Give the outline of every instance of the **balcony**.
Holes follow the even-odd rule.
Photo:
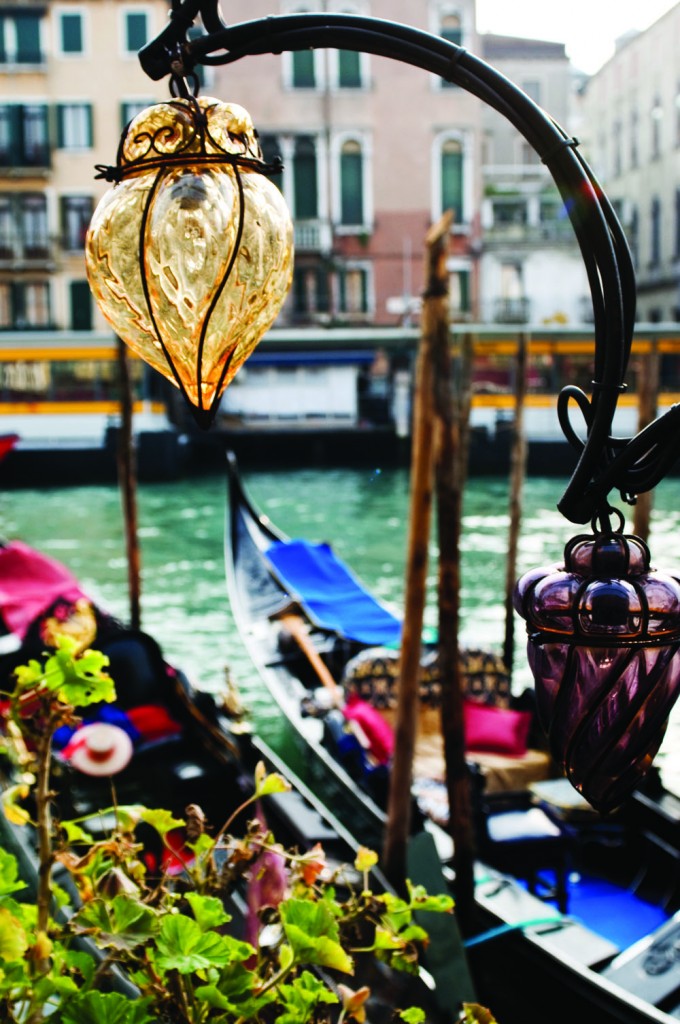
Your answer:
[[[46,270],[53,269],[55,265],[55,247],[52,239],[33,239],[29,242],[24,240],[0,239],[0,270]]]
[[[303,220],[295,224],[294,231],[295,248],[298,253],[328,253],[331,249],[332,237],[330,223],[324,220]]]
[[[517,324],[523,324],[528,322],[530,318],[530,299],[525,297],[511,299],[507,298],[503,298],[494,300],[492,310],[492,319],[494,323]]]

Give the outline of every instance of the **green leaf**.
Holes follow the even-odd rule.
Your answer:
[[[80,825],[73,821],[62,821],[59,826],[65,831],[68,844],[81,843],[92,843],[94,840],[91,834],[87,833]]]
[[[104,993],[97,991],[90,991],[75,999],[70,999],[60,1015],[64,1024],[154,1024],[156,1018],[148,1012],[150,999],[131,1000],[118,993]]]
[[[407,1024],[423,1024],[426,1018],[424,1010],[419,1007],[411,1007],[407,1009],[397,1011],[399,1017]]]
[[[153,911],[141,903],[137,898],[124,894],[119,894],[109,903],[99,899],[92,900],[79,911],[72,920],[75,930],[86,930],[95,929],[98,933],[98,943],[120,949],[130,950],[143,943],[158,930],[158,920]]]
[[[420,911],[424,910],[436,912],[442,912],[449,913],[453,911],[454,905],[454,900],[450,895],[444,894],[431,894],[421,885],[414,886],[407,880],[411,909]]]
[[[9,962],[22,960],[29,945],[27,934],[20,920],[16,917],[5,907],[0,907],[0,959]]]
[[[289,983],[282,983],[279,987],[279,997],[286,1009],[276,1018],[277,1024],[306,1024],[312,1017],[317,1006],[321,1003],[330,1004],[339,1002],[338,996],[327,988],[323,982],[308,971],[304,971],[300,976]]]
[[[191,907],[194,917],[202,931],[210,930],[230,921],[231,917],[226,912],[222,902],[218,897],[204,896],[194,892],[187,892],[186,898]]]
[[[290,791],[291,787],[290,783],[281,775],[277,773],[272,773],[268,775],[261,774],[256,776],[256,788],[255,797],[260,798],[269,795],[281,793]]]
[[[175,829],[184,826],[185,822],[181,819],[175,819],[169,811],[161,809],[152,810],[144,807],[141,810],[141,820],[151,826],[162,836]]]
[[[60,635],[57,639],[57,650],[45,663],[43,679],[45,687],[51,692],[55,693],[60,701],[78,707],[82,707],[103,701],[110,702],[115,700],[115,686],[111,677],[102,670],[110,663],[108,657],[100,652],[88,650],[78,657],[78,643],[72,638]]]
[[[280,905],[281,918],[286,935],[298,962],[321,965],[339,970],[349,974],[353,973],[353,962],[340,944],[338,924],[333,914],[325,904],[289,898]]]
[[[214,932],[203,932],[196,921],[184,915],[174,914],[163,918],[157,942],[156,962],[162,970],[175,969],[184,974],[206,969],[212,966],[221,967],[235,961],[244,961],[254,954],[254,949],[248,944],[227,936],[222,936]]]
[[[18,864],[16,857],[0,846],[0,896],[6,895],[26,888],[26,883],[19,879]]]

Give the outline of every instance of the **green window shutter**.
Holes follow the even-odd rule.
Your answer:
[[[341,88],[357,88],[361,87],[361,73],[360,54],[355,51],[340,50],[338,53],[338,83]]]
[[[89,148],[92,148],[94,144],[94,123],[93,104],[87,104],[86,114],[87,120],[87,144]]]
[[[7,54],[5,40],[6,34],[7,18],[1,15],[0,16],[0,63],[7,63]]]
[[[127,12],[125,22],[126,30],[126,48],[128,52],[137,52],[146,44],[148,35],[147,28],[147,17],[145,13],[141,12]]]
[[[363,225],[364,217],[363,205],[362,156],[360,149],[353,145],[345,148],[341,154],[340,163],[341,187],[341,224],[346,225]]]
[[[361,312],[368,312],[368,272],[364,269],[360,270],[361,278]]]
[[[87,280],[70,281],[69,291],[70,295],[70,329],[75,330],[92,330],[92,299],[90,289]]]
[[[83,52],[83,43],[82,16],[77,13],[62,13],[60,17],[61,41],[61,48],[63,53],[78,54]]]
[[[318,215],[317,184],[317,166],[315,146],[312,139],[300,139],[297,144],[293,161],[294,181],[294,216],[303,219],[316,219]]]
[[[455,15],[450,15],[444,18],[440,30],[440,36],[445,40],[458,46],[462,46],[462,29],[460,19]],[[442,78],[441,83],[442,88],[455,88],[455,84]]]
[[[40,63],[42,59],[40,43],[40,19],[38,15],[28,14],[17,13],[14,20],[16,30],[17,46],[16,63]]]
[[[58,148],[64,148],[65,144],[65,138],[66,134],[65,129],[65,110],[63,104],[56,104],[56,143]]]
[[[316,83],[315,72],[315,60],[314,51],[310,49],[308,50],[294,51],[292,55],[292,84],[294,88],[315,88]]]
[[[330,308],[330,297],[328,275],[327,271],[323,267],[316,270],[316,309],[320,312],[328,312]]]
[[[454,210],[455,223],[461,223],[463,208],[462,200],[463,196],[463,178],[462,153],[458,145],[454,143],[445,145],[442,150],[441,161],[441,203],[443,211],[450,209]]]
[[[306,282],[305,272],[296,267],[293,273],[293,305],[295,314],[301,314],[307,311]]]
[[[347,309],[347,298],[346,277],[346,273],[344,269],[340,269],[338,277],[338,292],[339,310],[344,313]]]
[[[14,162],[19,166],[24,166],[26,158],[25,154],[24,137],[24,123],[23,106],[19,104],[10,104],[7,108],[8,112],[9,130],[9,137],[10,143],[9,148],[10,156],[10,160]]]

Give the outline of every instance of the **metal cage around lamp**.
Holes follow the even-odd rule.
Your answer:
[[[594,523],[593,536],[578,536],[568,543],[563,566],[526,574],[517,588],[517,607],[528,621],[529,651],[543,717],[556,755],[572,780],[595,804],[606,809],[623,799],[647,769],[663,735],[666,719],[678,692],[680,630],[677,578],[652,572],[645,544],[610,527],[609,493],[616,489],[626,503],[657,485],[679,454],[680,406],[671,409],[635,437],[613,437],[612,421],[624,382],[632,342],[635,312],[635,277],[630,253],[619,220],[573,139],[522,91],[483,61],[451,42],[403,24],[361,16],[323,13],[273,16],[227,27],[222,20],[216,0],[174,0],[167,27],[139,53],[142,67],[152,79],[190,75],[196,65],[226,65],[251,55],[326,47],[370,53],[419,67],[470,92],[505,116],[528,142],[548,168],[563,199],[582,254],[592,298],[595,344],[592,395],[570,385],[559,394],[557,412],[562,429],[578,460],[557,508],[571,523]],[[188,30],[199,14],[207,34],[188,40]],[[226,355],[229,367],[219,379],[224,384],[239,359]],[[594,767],[585,764],[595,742],[600,740]],[[583,437],[572,423],[572,412],[581,414]],[[106,259],[106,244],[98,255]]]

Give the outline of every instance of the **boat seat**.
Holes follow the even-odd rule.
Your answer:
[[[484,774],[474,765],[469,767],[472,810],[477,850],[480,859],[499,870],[525,881],[531,893],[543,899],[555,901],[560,911],[568,913],[569,834],[541,808],[533,804],[529,793],[507,794],[486,793]]]
[[[477,766],[484,775],[487,792],[506,792],[525,791],[532,783],[552,777],[554,766],[536,718],[532,692],[527,691],[518,698],[510,694],[510,678],[501,658],[491,652],[476,650],[460,650],[461,678],[466,702],[502,712],[528,712],[530,716],[528,737],[521,750],[505,753],[500,749],[468,749],[466,759]],[[441,683],[435,651],[428,651],[423,655],[419,694],[420,700],[413,766],[414,777],[422,784],[427,780],[443,782],[445,778],[445,760],[439,708]],[[399,652],[388,648],[368,648],[347,663],[341,683],[347,695],[353,693],[376,708],[393,729],[396,723],[396,691],[399,667]]]

